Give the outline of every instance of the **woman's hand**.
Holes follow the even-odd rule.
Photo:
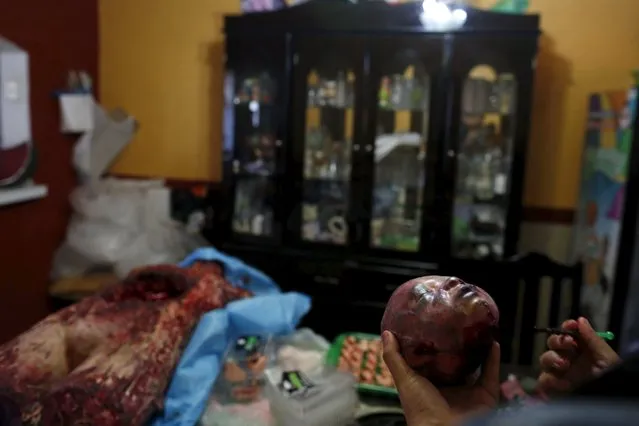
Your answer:
[[[384,360],[392,375],[398,391],[408,426],[447,426],[454,425],[463,418],[469,415],[492,409],[496,406],[499,398],[499,373],[500,353],[498,344],[494,343],[487,361],[482,370],[481,376],[474,385],[444,389],[440,391],[426,379],[420,376],[407,365],[400,353],[396,338],[391,332],[385,331],[382,335]]]
[[[580,317],[578,321],[572,320],[565,321],[562,325],[563,330],[576,331],[580,336],[576,339],[570,336],[562,335],[552,335],[548,338],[547,343],[550,350],[541,355],[540,361],[542,372],[538,381],[538,389],[547,394],[567,392],[609,367],[617,363],[620,359],[616,352],[598,335],[585,318]]]

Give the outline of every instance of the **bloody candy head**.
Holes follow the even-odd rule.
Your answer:
[[[387,304],[381,325],[381,331],[390,330],[397,338],[402,355],[408,364],[421,375],[440,386],[460,384],[467,380],[478,368],[487,357],[493,342],[499,319],[499,311],[493,299],[483,290],[456,277],[434,276],[427,276],[414,279],[403,284],[395,290]]]

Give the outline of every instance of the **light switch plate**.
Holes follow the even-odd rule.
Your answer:
[[[26,51],[0,36],[0,149],[10,149],[32,140],[31,127],[31,115],[29,97],[29,57]]]
[[[19,100],[19,84],[15,81],[6,81],[4,91],[5,99],[11,101],[15,101]]]

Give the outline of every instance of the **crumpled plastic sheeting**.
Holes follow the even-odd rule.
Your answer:
[[[167,391],[163,412],[152,421],[152,426],[192,426],[196,424],[204,412],[215,381],[219,373],[225,350],[231,341],[242,335],[263,334],[284,335],[293,332],[301,319],[311,308],[311,299],[302,293],[281,293],[280,289],[268,276],[237,259],[222,253],[211,247],[197,250],[185,259],[179,266],[187,266],[197,261],[218,261],[224,265],[226,278],[235,285],[242,286],[244,282],[251,282],[246,288],[254,293],[255,297],[228,304],[226,308],[212,311],[202,317],[183,354]]]

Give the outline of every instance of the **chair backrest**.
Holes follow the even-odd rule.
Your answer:
[[[463,260],[457,259],[447,264],[441,264],[437,274],[442,275],[457,276],[469,283],[475,284],[490,294],[499,308],[500,320],[499,334],[498,338],[501,346],[501,362],[505,364],[515,364],[519,361],[516,357],[516,332],[517,304],[519,289],[519,280],[514,274],[515,269],[508,260]]]
[[[548,323],[550,327],[559,327],[562,321],[569,318],[575,318],[579,317],[579,312],[582,277],[582,264],[567,265],[559,263],[540,253],[529,253],[512,257],[509,261],[512,274],[524,283],[523,305],[521,315],[521,325],[518,364],[523,365],[532,365],[535,336],[534,328],[537,323],[537,316],[539,304],[539,289],[544,278],[550,278],[552,283]],[[562,287],[571,289],[571,302],[568,318],[560,318]]]

